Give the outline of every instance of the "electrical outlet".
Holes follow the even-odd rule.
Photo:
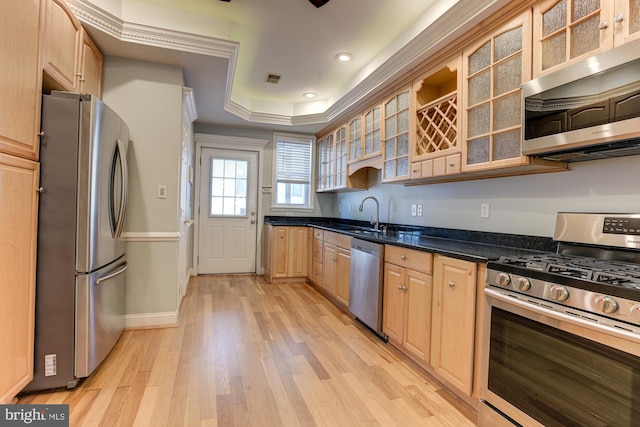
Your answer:
[[[417,206],[414,204],[412,204],[411,207],[411,216],[416,216],[417,214]]]
[[[417,216],[422,216],[422,210],[423,206],[420,204],[418,205],[417,206]]]
[[[480,210],[480,214],[481,218],[489,218],[490,212],[490,204],[488,203],[482,203],[481,206]]]

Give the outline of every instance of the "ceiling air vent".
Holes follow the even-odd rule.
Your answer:
[[[277,84],[279,81],[281,77],[281,76],[273,74],[268,74],[268,76],[266,80],[266,82],[274,84]]]

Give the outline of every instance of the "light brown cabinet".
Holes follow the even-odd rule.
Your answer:
[[[274,226],[267,223],[264,230],[264,275],[267,281],[271,282],[280,281],[303,280],[308,274],[308,234],[307,227],[281,226]]]
[[[311,281],[317,285],[327,294],[334,298],[337,302],[348,307],[349,295],[350,265],[350,255],[351,237],[330,231],[314,230],[313,269],[311,273]]]
[[[410,113],[416,108],[410,108],[411,102],[411,89],[404,89],[383,102],[383,150],[382,154],[383,164],[382,182],[392,182],[410,179],[410,160],[409,156],[410,136],[410,129],[415,129],[415,115]]]
[[[7,403],[30,382],[33,376],[33,366],[35,307],[35,279],[38,193],[39,163],[8,155],[0,154],[0,232],[0,311],[3,321],[0,331],[0,390],[0,403]]]
[[[42,72],[40,66],[40,54],[39,47],[42,25],[41,0],[5,0],[2,4],[2,13],[0,13],[0,57],[4,59],[0,71],[0,82],[2,89],[0,100],[0,151],[33,160],[38,160],[39,140]]]
[[[476,328],[476,282],[477,268],[475,263],[436,254],[434,258],[433,277],[433,292],[431,338],[431,357],[430,362],[436,373],[467,396],[472,396],[474,368],[474,348]]]
[[[527,11],[464,51],[463,60],[464,89],[463,94],[463,122],[462,171],[471,171],[498,168],[527,164],[528,158],[522,155],[521,149],[522,141],[521,92],[520,85],[531,78],[530,57],[531,12]]]
[[[0,17],[0,56],[5,60],[0,68],[0,85],[3,89],[0,101],[0,252],[0,309],[3,321],[0,338],[0,404],[9,403],[33,377],[35,305],[35,277],[39,167],[38,163],[42,72],[40,58],[40,47],[44,15],[44,2],[37,0],[8,0],[3,2]]]
[[[432,288],[432,254],[425,252],[394,246],[385,245],[384,286],[383,319],[383,331],[389,338],[389,342],[400,348],[419,362],[429,363],[430,351]]]
[[[547,0],[536,4],[533,9],[533,71],[534,77],[553,71],[569,64],[636,39],[640,37],[640,3],[636,0],[583,1],[579,0]]]
[[[352,176],[348,175],[348,170],[347,166],[348,160],[348,126],[345,124],[318,139],[317,150],[317,190],[321,192],[328,191],[354,190],[367,189],[367,175],[363,173],[358,173]]]
[[[44,75],[44,88],[89,93],[101,98],[102,73],[103,59],[100,52],[63,0],[46,0],[42,60]]]

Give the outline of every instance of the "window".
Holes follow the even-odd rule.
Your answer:
[[[312,179],[312,148],[313,138],[309,136],[281,134],[275,134],[274,164],[273,207],[294,208],[304,208],[309,209],[313,208],[311,195],[312,191],[311,183]]]
[[[241,160],[211,157],[211,172],[210,199],[209,216],[246,216],[248,171],[248,161]]]

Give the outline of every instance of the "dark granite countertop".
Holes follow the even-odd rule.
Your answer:
[[[550,238],[510,234],[483,232],[465,230],[429,227],[409,226],[394,224],[381,224],[387,227],[387,234],[372,232],[370,223],[363,221],[345,220],[333,218],[299,217],[289,217],[267,216],[264,222],[274,225],[297,226],[309,226],[337,232],[360,239],[385,244],[391,244],[445,255],[474,262],[484,262],[498,259],[502,256],[511,256],[545,252],[555,252],[558,244]]]

